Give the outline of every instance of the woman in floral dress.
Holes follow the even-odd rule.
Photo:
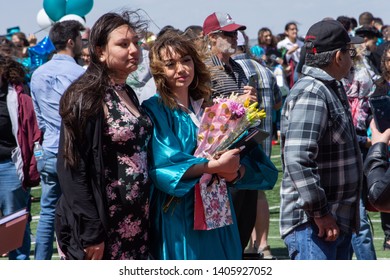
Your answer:
[[[85,73],[68,88],[61,101],[60,112],[63,122],[61,133],[57,167],[61,188],[63,193],[56,210],[56,232],[59,244],[67,259],[149,259],[149,185],[147,155],[147,147],[152,131],[152,123],[140,106],[135,93],[125,82],[128,75],[137,69],[140,57],[139,34],[146,25],[139,20],[138,15],[132,12],[125,12],[121,14],[109,13],[102,16],[91,29],[90,46],[91,63]]]
[[[108,204],[109,227],[106,252],[109,252],[109,258],[117,259],[148,258],[148,247],[147,243],[148,239],[149,195],[146,152],[146,144],[150,138],[151,126],[150,119],[143,117],[136,118],[129,112],[124,103],[114,91],[107,91],[104,101],[109,110],[105,120],[103,135],[103,155],[105,170],[106,191]],[[126,88],[121,89],[117,86],[116,90],[126,91]]]

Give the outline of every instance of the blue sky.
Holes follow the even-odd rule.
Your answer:
[[[368,11],[383,19],[385,23],[390,24],[390,0],[294,0],[269,0],[265,1],[261,0],[180,0],[94,0],[94,5],[90,13],[86,15],[87,26],[92,26],[99,16],[104,13],[124,7],[132,9],[142,7],[160,28],[169,24],[181,29],[193,24],[202,25],[205,18],[214,11],[229,13],[236,22],[247,26],[247,33],[251,39],[255,38],[259,28],[266,26],[270,28],[275,34],[283,32],[285,24],[289,21],[297,21],[299,25],[299,35],[303,36],[311,25],[325,17],[336,17],[340,15],[352,16],[357,18],[361,12]],[[2,0],[0,11],[0,34],[5,34],[8,27],[18,26],[27,34],[34,33],[40,29],[36,19],[38,12],[43,6],[43,0]],[[36,34],[39,40],[48,34],[47,32],[43,31]],[[151,22],[150,29],[154,32],[158,32],[158,28]]]

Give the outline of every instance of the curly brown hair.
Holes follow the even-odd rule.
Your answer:
[[[389,59],[390,59],[389,53],[390,49],[390,44],[387,44],[387,45],[384,49],[383,53],[381,57],[381,68],[382,76],[385,80],[389,82],[390,80],[390,68],[386,67],[386,60]]]
[[[207,66],[204,64],[202,54],[196,50],[194,42],[185,35],[175,31],[168,31],[159,37],[158,37],[150,51],[149,55],[150,61],[150,66],[156,85],[158,91],[164,104],[171,109],[177,108],[178,105],[168,85],[164,69],[164,64],[161,57],[162,50],[165,50],[171,52],[175,52],[182,56],[190,55],[194,63],[194,72],[195,70],[194,78],[189,87],[189,95],[195,100],[203,98],[205,101],[204,106],[208,105],[210,101],[211,91],[211,78]]]
[[[0,75],[3,84],[23,84],[25,80],[26,69],[25,69],[23,65],[18,62],[13,58],[12,57],[1,54],[0,55]]]
[[[270,29],[266,27],[262,27],[264,28],[259,29],[258,34],[258,45],[265,45],[265,43],[263,39],[263,34],[267,32],[269,32],[271,36],[272,40],[270,46],[268,47],[276,47],[277,43],[276,37],[275,37]]]

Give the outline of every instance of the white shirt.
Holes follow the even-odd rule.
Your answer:
[[[297,63],[299,62],[301,49],[304,43],[301,41],[297,39],[295,43],[291,42],[289,38],[287,36],[285,39],[279,42],[278,41],[277,48],[278,50],[284,48],[285,48],[288,50],[289,50],[294,47],[293,46],[297,44],[298,45],[298,49],[294,52],[291,54],[287,54],[286,52],[286,61],[289,62],[291,58],[292,59]]]

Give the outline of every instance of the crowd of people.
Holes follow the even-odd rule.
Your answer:
[[[268,241],[270,215],[266,192],[274,187],[278,178],[278,171],[270,159],[272,146],[280,144],[283,172],[280,190],[280,233],[291,259],[353,259],[377,259],[367,209],[381,212],[382,227],[385,234],[383,249],[390,250],[390,183],[388,167],[388,152],[390,129],[379,131],[369,104],[371,98],[390,95],[390,27],[368,12],[361,13],[358,21],[351,17],[325,18],[312,25],[304,37],[299,36],[297,22],[288,22],[283,33],[276,35],[267,27],[259,28],[257,44],[251,46],[243,24],[237,24],[229,14],[215,12],[206,17],[202,25],[192,25],[183,30],[167,25],[156,34],[148,31],[148,23],[135,10],[103,14],[90,29],[74,19],[53,23],[48,36],[55,49],[43,63],[32,70],[28,66],[29,47],[37,45],[37,39],[20,32],[1,38],[0,51],[0,187],[0,211],[3,216],[31,205],[30,187],[41,185],[40,217],[37,228],[34,260],[51,260],[55,240],[60,259],[139,259],[143,260],[210,259],[275,259]],[[271,135],[244,155],[239,148],[231,148],[209,157],[194,156],[202,117],[210,106],[222,99],[231,98],[233,92],[239,102],[255,105],[266,112],[266,117],[257,126]],[[30,259],[30,226],[28,222],[24,233],[23,246],[8,253],[9,259]],[[203,215],[218,209],[214,227],[200,229],[197,208],[199,196],[203,202]],[[212,175],[206,189],[219,191],[208,205],[196,188],[207,174]],[[43,157],[34,156],[34,148],[39,143],[43,149]]]

